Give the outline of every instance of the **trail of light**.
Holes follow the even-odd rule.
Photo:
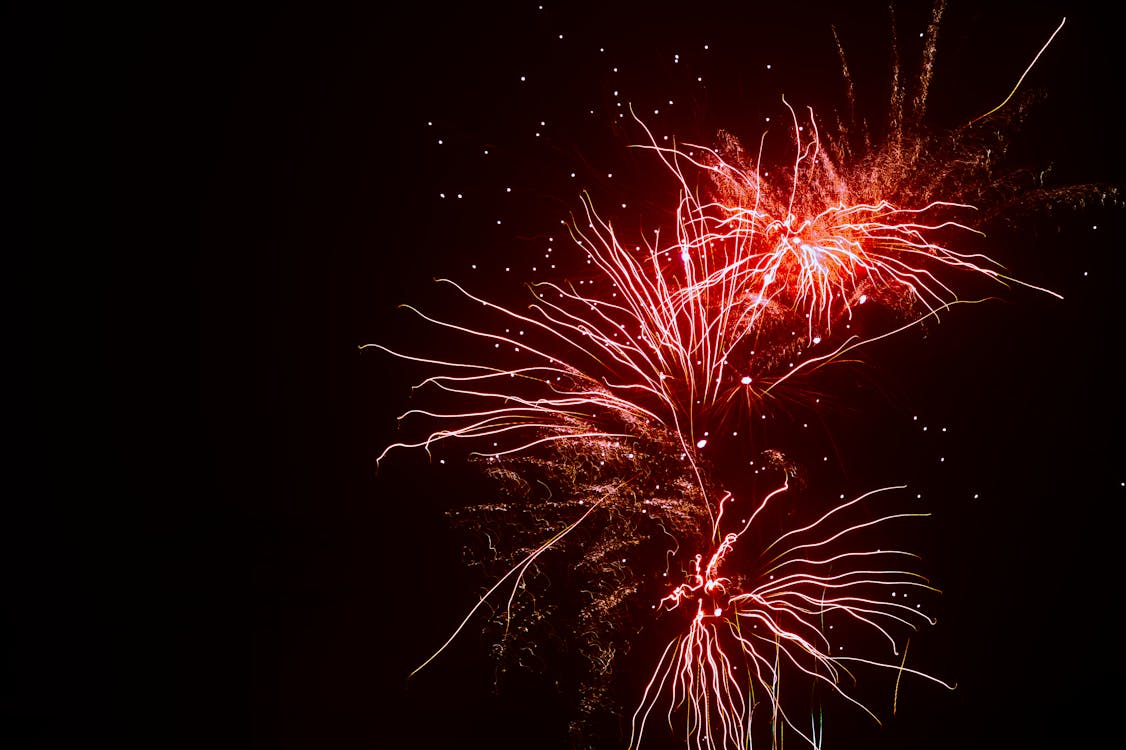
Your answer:
[[[527,556],[516,566],[511,569],[492,586],[469,611],[465,617],[445,642],[434,653],[408,675],[412,677],[438,657],[456,638],[475,614],[501,586],[504,582],[514,575],[516,576],[512,592],[508,600],[508,607],[510,612],[512,599],[515,594],[522,576],[538,557],[577,527],[601,505],[606,498],[595,503],[574,522],[549,539]]]
[[[892,714],[895,715],[897,708],[899,688],[901,678],[904,671],[910,641],[908,639],[905,643],[903,651],[903,655],[899,672],[897,673],[895,686],[893,694]]]
[[[990,116],[1002,108],[1009,102],[1031,70],[1061,30],[1066,22],[1066,17],[1064,17],[1058,26],[1034,57],[1017,81],[1013,88],[1003,101],[992,109],[970,121],[965,127],[972,125],[977,122]]]

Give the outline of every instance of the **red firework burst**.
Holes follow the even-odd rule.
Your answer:
[[[986,256],[953,250],[957,238],[973,232],[974,201],[984,189],[977,177],[993,164],[991,150],[970,136],[995,110],[952,134],[926,136],[918,129],[931,71],[926,63],[914,98],[897,89],[888,137],[859,156],[845,134],[824,137],[811,110],[803,118],[790,106],[793,158],[773,181],[762,165],[766,134],[753,160],[727,135],[716,148],[687,144],[663,148],[646,128],[646,148],[662,162],[680,190],[673,225],[631,243],[597,213],[589,197],[570,230],[593,274],[578,280],[535,283],[526,310],[497,304],[445,278],[484,323],[443,319],[409,308],[429,323],[466,337],[473,354],[447,359],[378,348],[437,370],[416,386],[449,398],[451,409],[413,408],[400,418],[422,427],[417,436],[386,447],[379,460],[396,448],[424,448],[452,441],[469,441],[492,475],[526,489],[537,482],[566,496],[526,504],[537,520],[518,532],[507,556],[492,553],[508,567],[450,638],[502,588],[510,593],[498,616],[506,639],[519,612],[517,596],[549,550],[570,549],[593,583],[584,589],[594,601],[575,621],[615,621],[623,605],[660,588],[652,607],[690,614],[685,630],[666,645],[633,718],[632,745],[639,746],[650,719],[662,701],[692,747],[711,749],[749,747],[755,706],[769,715],[775,744],[784,724],[818,747],[817,727],[806,731],[780,690],[786,673],[823,685],[852,703],[845,679],[856,666],[891,669],[947,684],[905,665],[902,634],[931,621],[919,608],[887,593],[934,589],[905,565],[914,557],[905,551],[860,546],[861,532],[919,514],[857,514],[887,487],[836,505],[812,522],[763,541],[756,524],[769,505],[789,489],[788,478],[731,531],[724,519],[739,499],[721,489],[703,453],[711,430],[737,410],[756,413],[785,385],[872,341],[901,332],[961,301],[957,290],[964,277],[1019,284]],[[617,558],[664,544],[664,560],[688,553],[686,579],[671,589],[645,571],[626,572]],[[889,659],[841,654],[824,625],[833,617],[888,641]],[[580,647],[605,665],[614,651],[595,644],[593,638]],[[927,36],[923,59],[933,56],[940,3]],[[874,306],[896,314],[878,321],[861,312]],[[488,520],[499,504],[465,511]]]

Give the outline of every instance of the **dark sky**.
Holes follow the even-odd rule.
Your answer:
[[[848,53],[861,109],[879,122],[889,74],[890,17],[882,2],[846,3],[543,3],[377,9],[370,3],[174,4],[166,7],[11,11],[6,46],[14,114],[28,126],[12,157],[21,178],[9,206],[28,237],[12,267],[14,343],[31,398],[11,392],[29,419],[12,454],[21,480],[8,529],[17,637],[9,639],[5,726],[34,740],[20,747],[57,747],[78,738],[103,746],[305,748],[564,747],[569,695],[554,693],[548,678],[496,696],[483,643],[473,631],[407,687],[405,675],[447,638],[483,584],[462,567],[442,510],[480,487],[409,454],[395,454],[377,476],[374,458],[395,435],[395,417],[407,408],[414,371],[359,345],[415,342],[426,333],[395,307],[415,300],[440,306],[430,279],[448,275],[502,295],[547,270],[530,271],[547,236],[566,254],[559,220],[578,209],[582,189],[639,227],[662,221],[669,192],[634,150],[638,130],[615,123],[619,103],[634,105],[656,129],[707,144],[721,128],[753,143],[782,98],[827,114],[845,103],[831,25]],[[941,325],[871,353],[874,388],[854,411],[826,418],[812,453],[834,445],[842,477],[856,488],[905,481],[924,492],[932,523],[922,538],[928,572],[944,591],[937,624],[910,647],[958,688],[954,692],[911,686],[882,730],[858,718],[829,726],[825,748],[1054,747],[1084,731],[1113,738],[1124,676],[1114,610],[1122,587],[1117,522],[1124,497],[1120,443],[1122,211],[1093,207],[1034,214],[996,232],[990,252],[1018,278],[1059,291],[1062,301],[1021,288],[1000,289],[997,302],[954,310]],[[928,123],[953,128],[998,104],[1065,14],[1069,21],[1023,85],[1044,95],[1013,155],[1015,166],[1051,170],[1056,184],[1124,181],[1118,105],[1123,70],[1115,24],[1092,4],[951,2],[940,37]],[[923,3],[897,9],[900,42],[910,51],[927,17]]]

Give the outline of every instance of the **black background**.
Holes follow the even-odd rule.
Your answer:
[[[433,276],[467,277],[479,262],[485,291],[511,258],[527,273],[528,248],[577,206],[582,188],[610,206],[627,199],[635,224],[656,223],[665,197],[626,146],[639,136],[609,127],[617,102],[678,102],[659,124],[704,143],[722,126],[753,142],[780,96],[827,111],[844,101],[830,25],[838,24],[861,100],[879,118],[887,79],[890,24],[884,4],[645,3],[531,4],[379,9],[368,3],[11,9],[6,27],[12,148],[9,345],[13,423],[6,551],[10,552],[5,727],[21,747],[60,747],[77,740],[108,747],[565,747],[566,700],[546,683],[495,695],[483,645],[472,632],[408,686],[405,675],[446,639],[482,585],[462,568],[441,511],[467,485],[416,455],[397,454],[376,474],[375,457],[394,436],[415,372],[359,345],[418,338],[397,303],[431,299]],[[934,525],[921,543],[944,600],[920,657],[958,689],[905,688],[897,714],[880,729],[863,720],[830,726],[825,747],[1055,747],[1082,732],[1116,737],[1123,671],[1118,642],[1121,378],[1122,213],[1091,206],[1073,214],[1031,215],[1021,228],[998,230],[995,255],[1019,278],[1060,291],[1063,301],[1016,288],[996,302],[954,311],[941,326],[871,354],[886,403],[827,423],[817,449],[833,440],[849,483],[861,488],[907,480],[925,487]],[[1025,83],[1047,95],[1015,156],[1021,166],[1053,166],[1056,182],[1122,181],[1121,63],[1113,18],[1082,3],[951,3],[942,29],[930,121],[951,128],[998,104],[1064,14],[1068,24]],[[898,8],[901,42],[923,30],[925,5]],[[913,418],[951,428],[947,442],[919,433]]]

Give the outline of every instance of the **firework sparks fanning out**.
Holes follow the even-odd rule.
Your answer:
[[[474,313],[453,323],[409,307],[427,322],[466,338],[473,354],[446,359],[379,349],[437,370],[419,384],[453,407],[411,409],[400,420],[419,429],[417,437],[392,444],[382,453],[464,440],[513,502],[463,508],[452,515],[460,526],[485,527],[493,585],[453,635],[480,611],[490,612],[505,656],[549,618],[572,625],[572,647],[586,658],[589,686],[579,709],[588,719],[609,694],[608,676],[630,633],[644,628],[632,612],[648,608],[683,627],[661,653],[632,720],[632,745],[637,747],[659,711],[696,748],[750,747],[753,714],[763,715],[777,746],[784,725],[816,747],[821,741],[782,693],[792,678],[819,685],[870,712],[847,691],[856,667],[886,668],[944,683],[904,665],[903,635],[931,620],[905,591],[935,591],[911,566],[913,554],[868,544],[864,535],[919,513],[866,512],[873,499],[900,488],[877,490],[833,506],[810,523],[790,526],[770,538],[761,520],[789,490],[794,471],[779,455],[772,461],[786,479],[736,524],[731,507],[752,501],[724,490],[705,452],[709,435],[725,422],[763,412],[785,387],[871,341],[897,333],[957,303],[959,280],[973,277],[1014,284],[989,257],[952,250],[960,238],[973,235],[978,199],[1003,188],[1003,179],[976,180],[996,163],[995,142],[978,131],[994,113],[942,138],[923,134],[920,125],[933,62],[939,3],[927,34],[922,74],[913,96],[896,86],[888,132],[876,146],[865,132],[862,152],[847,127],[831,137],[820,132],[812,110],[801,116],[789,105],[792,156],[786,169],[764,168],[765,134],[754,159],[731,136],[721,134],[717,148],[694,145],[662,146],[639,120],[650,150],[680,189],[673,223],[639,242],[629,241],[599,215],[588,196],[570,232],[595,274],[580,280],[536,282],[525,310],[497,304],[451,280],[440,280],[467,300]],[[564,560],[588,604],[570,612],[533,600],[536,574],[553,554]],[[887,659],[842,654],[826,622],[877,635],[889,648]],[[494,595],[505,603],[494,610],[484,606]]]
[[[892,587],[934,590],[919,574],[882,566],[913,555],[899,550],[832,552],[836,544],[867,528],[920,514],[892,514],[849,525],[836,520],[858,505],[888,487],[836,506],[809,525],[786,532],[764,547],[753,569],[761,580],[745,583],[747,590],[738,590],[731,579],[719,573],[724,560],[772,499],[789,488],[784,485],[767,496],[737,532],[728,532],[703,568],[701,555],[696,556],[691,582],[680,585],[660,602],[668,611],[695,601],[695,612],[687,634],[672,641],[666,649],[634,719],[634,737],[639,746],[647,719],[664,690],[669,690],[669,722],[678,708],[685,712],[684,726],[691,742],[700,747],[750,747],[751,693],[758,684],[766,698],[767,711],[776,727],[781,720],[816,747],[816,740],[802,731],[780,701],[781,669],[791,667],[826,684],[841,696],[867,710],[840,687],[848,662],[902,669],[893,664],[837,654],[823,625],[826,617],[839,614],[876,631],[889,642],[892,654],[899,654],[898,642],[889,630],[932,622],[920,609],[890,600],[882,591]],[[905,670],[944,684],[922,672]],[[748,676],[740,675],[740,663]]]

